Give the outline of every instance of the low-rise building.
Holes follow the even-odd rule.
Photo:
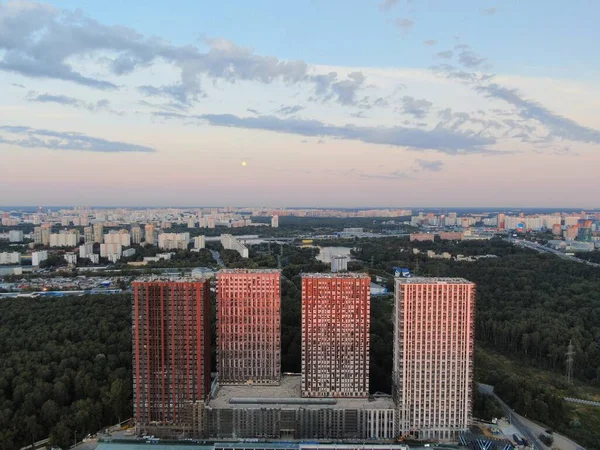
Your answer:
[[[215,394],[204,408],[203,414],[206,426],[202,436],[217,439],[243,439],[259,437],[269,439],[297,440],[318,439],[343,440],[390,440],[396,438],[394,404],[390,396],[381,396],[368,398],[301,398],[301,377],[296,375],[287,375],[282,377],[280,386],[236,385],[218,386]]]
[[[435,235],[431,233],[411,233],[410,236],[410,240],[411,242],[416,241],[420,242],[427,241],[434,241]]]
[[[464,236],[465,235],[461,232],[448,231],[446,232],[440,232],[438,233],[440,240],[463,240]]]
[[[206,267],[198,267],[191,270],[191,276],[194,278],[203,278],[207,279],[212,278],[215,276],[215,272],[213,269]]]
[[[130,249],[123,250],[122,253],[122,257],[129,257],[135,255],[136,251],[134,248],[128,248]]]
[[[163,260],[170,260],[172,255],[172,253],[162,253],[152,257],[144,257],[143,260],[145,262],[157,262]]]

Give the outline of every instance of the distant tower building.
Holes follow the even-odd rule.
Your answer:
[[[41,243],[45,246],[49,246],[50,244],[50,240],[51,230],[50,226],[45,226],[44,224],[41,228]]]
[[[278,228],[279,224],[278,219],[278,215],[273,215],[271,221],[271,227],[274,228]]]
[[[576,225],[570,225],[572,226],[567,226],[564,235],[566,239],[573,239],[577,238],[579,231],[579,227]]]
[[[46,250],[42,251],[32,252],[32,266],[36,267],[37,266],[43,261],[48,259],[48,252],[49,251]]]
[[[34,227],[33,235],[34,243],[35,244],[42,244],[42,228],[40,227]]]
[[[564,225],[568,227],[568,226],[572,226],[577,225],[580,219],[580,217],[578,216],[566,216],[568,217],[564,217]]]
[[[196,225],[195,218],[194,216],[190,216],[187,221],[187,227],[190,228],[195,228]]]
[[[579,227],[577,231],[577,239],[578,241],[587,242],[592,242],[592,231],[591,224],[590,222],[590,227]]]
[[[208,280],[198,281],[150,281],[133,283],[133,318],[132,329],[133,351],[133,395],[134,417],[138,425],[154,423],[165,424],[180,423],[185,420],[186,411],[195,402],[204,400],[210,391],[211,376],[210,359],[210,285]]]
[[[270,269],[260,270],[238,269],[227,269],[217,272],[218,288],[218,371],[220,384],[278,384],[280,380],[281,336],[281,308],[280,271]]]
[[[23,242],[23,238],[24,238],[22,230],[10,230],[9,233],[9,242],[14,243]]]
[[[560,224],[554,224],[552,227],[552,231],[553,235],[560,236],[562,233],[562,228]]]
[[[103,236],[104,228],[102,223],[96,223],[93,225],[94,241],[95,243],[99,243],[102,244],[103,242]]]
[[[362,273],[316,274],[302,275],[302,381],[301,396],[306,397],[368,397],[369,391],[370,323],[370,276]]]
[[[331,272],[335,272],[348,271],[347,266],[348,258],[345,256],[339,255],[335,255],[331,257]]]
[[[86,244],[89,243],[94,243],[94,236],[93,227],[89,226],[84,228],[84,241]]]
[[[146,224],[145,227],[145,242],[150,245],[156,245],[155,232],[155,226],[152,224]]]
[[[201,236],[194,237],[194,248],[198,249],[202,249],[205,248],[205,236],[203,235],[199,235]]]
[[[79,248],[79,258],[81,259],[90,257],[90,255],[93,255],[93,243],[91,242],[89,243],[85,243],[84,245],[80,245]]]
[[[393,392],[396,408],[397,432],[411,435],[419,439],[430,439],[444,441],[456,441],[460,432],[466,430],[471,421],[472,407],[473,361],[475,317],[475,284],[463,279],[414,277],[416,278],[396,278],[395,284]]]
[[[34,244],[41,244],[45,246],[50,246],[50,232],[51,230],[49,226],[43,225],[40,227],[35,227],[33,235],[34,235]]]
[[[131,243],[134,244],[140,244],[142,239],[142,231],[140,227],[136,225],[131,227]]]

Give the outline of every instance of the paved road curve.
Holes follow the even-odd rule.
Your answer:
[[[478,383],[478,387],[479,391],[485,394],[493,396],[499,403],[510,421],[532,445],[532,448],[539,450],[547,450],[548,448],[539,440],[538,436],[542,433],[546,434],[545,429],[547,428],[532,421],[516,413],[493,392],[494,386]],[[554,442],[551,447],[562,450],[575,450],[582,449],[582,447],[568,438],[557,433],[553,433]]]

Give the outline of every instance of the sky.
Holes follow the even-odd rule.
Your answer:
[[[159,1],[66,0],[49,2],[0,0],[0,205],[259,206],[412,206],[597,207],[600,160],[600,58],[596,58],[599,33],[600,1],[509,0],[349,0]]]

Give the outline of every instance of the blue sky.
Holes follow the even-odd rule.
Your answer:
[[[302,59],[315,64],[380,67],[429,67],[434,49],[443,50],[460,42],[467,42],[481,53],[490,57],[499,72],[517,71],[523,75],[548,75],[582,77],[598,76],[600,58],[594,58],[600,37],[597,21],[600,16],[600,1],[527,0],[483,1],[401,0],[384,13],[375,0],[310,0],[288,2],[276,0],[206,2],[187,0],[173,2],[132,0],[120,1],[71,0],[50,2],[59,7],[79,9],[106,24],[126,24],[148,35],[157,35],[182,45],[197,41],[201,36],[222,37],[251,47],[260,53],[274,55],[286,59]],[[397,18],[407,18],[416,22],[410,33],[401,33],[390,23]],[[422,42],[430,39],[439,42],[430,52],[423,51]],[[492,16],[482,12],[489,8],[497,9]]]
[[[0,0],[0,155],[6,167],[29,166],[29,180],[12,170],[0,176],[0,192],[15,192],[20,198],[0,198],[0,204],[154,204],[307,205],[433,205],[598,206],[593,187],[600,162],[600,59],[596,57],[599,32],[600,2],[590,1],[387,0],[235,1],[44,1]],[[410,203],[397,198],[397,191],[412,193]]]

